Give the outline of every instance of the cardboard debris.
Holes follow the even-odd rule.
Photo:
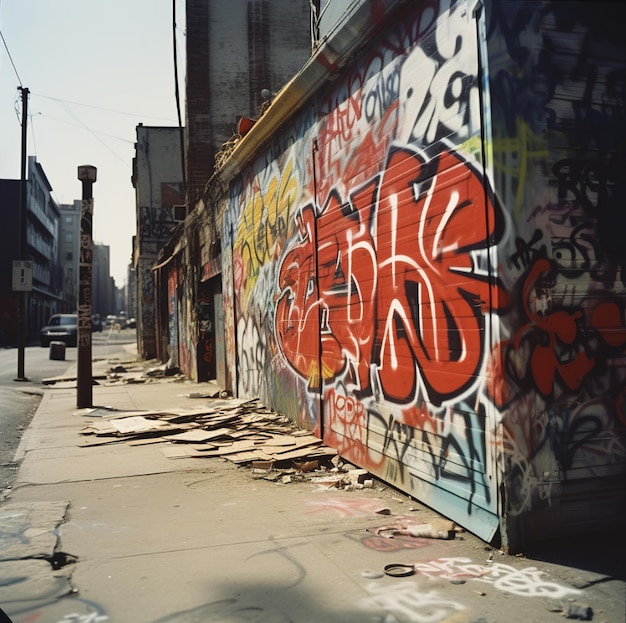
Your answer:
[[[221,428],[214,430],[194,429],[176,434],[163,436],[162,439],[173,442],[188,442],[199,443],[206,442],[210,440],[229,435],[232,431],[232,429],[224,428]]]
[[[168,424],[154,420],[150,420],[142,416],[130,416],[132,417],[118,418],[110,420],[111,425],[122,434],[151,431],[158,429],[161,429]]]
[[[249,400],[229,399],[220,395],[217,399],[209,399],[206,403],[187,409],[178,408],[155,411],[118,411],[88,422],[81,432],[83,439],[80,445],[84,447],[123,442],[133,446],[157,443],[168,444],[161,450],[168,459],[221,457],[239,465],[259,461],[273,467],[279,463],[298,461],[310,471],[313,465],[319,465],[319,460],[336,456],[336,450],[323,445],[320,439],[307,431],[299,430],[291,420],[264,407],[257,399]]]

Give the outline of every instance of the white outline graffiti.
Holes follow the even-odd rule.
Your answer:
[[[385,621],[392,620],[401,623],[437,623],[449,617],[452,611],[464,610],[465,606],[446,598],[442,597],[435,591],[423,592],[414,582],[402,582],[389,587],[373,583],[367,586],[367,590],[372,596],[362,600],[361,604],[363,608],[369,610],[381,607],[395,618],[391,619],[385,618]]]
[[[487,566],[474,563],[470,558],[442,558],[424,563],[416,563],[415,572],[429,578],[441,578],[449,580],[462,579],[473,579],[492,584],[497,590],[522,597],[546,597],[557,599],[570,595],[580,594],[580,590],[570,587],[561,585],[557,583],[544,580],[545,572],[533,567],[518,569],[511,565],[496,563]]]

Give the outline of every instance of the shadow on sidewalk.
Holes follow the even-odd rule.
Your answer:
[[[622,530],[610,531],[579,535],[535,543],[525,552],[525,556],[529,559],[576,568],[611,577],[626,582],[626,567],[624,563],[624,552],[626,552],[626,538]]]

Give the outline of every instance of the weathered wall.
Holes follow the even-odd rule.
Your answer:
[[[169,127],[150,127],[139,125],[137,129],[136,155],[134,165],[134,183],[136,191],[136,216],[137,234],[135,254],[137,281],[137,327],[138,351],[143,358],[149,359],[157,356],[155,283],[152,268],[159,251],[169,238],[175,225],[174,216],[174,206],[184,204],[182,184],[182,166],[180,158],[180,139],[178,129]]]
[[[232,234],[239,395],[256,395],[315,431],[347,458],[437,507],[490,539],[498,524],[494,444],[495,416],[481,400],[486,356],[490,349],[490,305],[495,282],[488,279],[487,240],[497,242],[499,213],[481,169],[480,112],[476,25],[464,4],[438,18],[429,3],[407,15],[365,52],[273,145],[233,188],[232,207],[225,230]]]
[[[229,0],[229,2],[210,2],[208,10],[208,68],[209,74],[206,78],[211,86],[208,100],[209,108],[204,113],[209,115],[212,129],[211,142],[215,154],[236,132],[240,116],[257,117],[262,100],[261,91],[267,89],[274,94],[303,66],[310,54],[310,20],[308,16],[309,4],[306,0]]]
[[[19,257],[19,236],[8,236],[0,248],[0,346],[17,346],[18,340],[18,295],[13,290],[13,280],[12,263],[14,259]],[[15,232],[19,230],[20,222],[20,180],[0,180],[0,211],[6,231]]]
[[[623,103],[624,52],[575,12],[590,4],[551,3],[493,3],[486,14],[472,15],[469,3],[412,3],[278,137],[234,182],[221,227],[228,364],[238,396],[255,396],[319,434],[343,455],[490,540],[502,522],[505,539],[524,539],[524,521],[552,529],[563,519],[558,509],[550,518],[538,513],[561,501],[572,477],[595,480],[624,475],[624,327],[622,263],[605,237],[620,220],[612,210],[623,189]]]
[[[626,341],[625,304],[626,161],[626,44],[619,23],[620,8],[617,3],[581,2],[527,4],[520,2],[490,3],[487,18],[493,161],[492,177],[510,220],[506,243],[500,245],[500,275],[511,298],[494,351],[502,379],[491,396],[501,417],[502,455],[506,486],[506,512],[512,518],[509,537],[522,540],[526,534],[564,533],[593,525],[623,525],[624,514]]]

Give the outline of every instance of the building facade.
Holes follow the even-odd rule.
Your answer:
[[[482,538],[516,551],[533,539],[620,527],[626,517],[624,478],[626,474],[626,301],[623,226],[626,45],[619,31],[618,4],[607,2],[387,2],[372,13],[369,3],[358,3],[341,28],[334,29],[212,177],[200,202],[168,244],[157,278],[167,282],[171,345],[195,342],[200,321],[179,314],[180,306],[209,312],[216,379],[238,397],[256,397],[314,432],[346,458],[439,511]],[[216,282],[205,302],[198,296],[203,276]]]
[[[52,188],[43,169],[34,156],[28,156],[28,164],[26,234],[26,259],[31,259],[33,264],[33,288],[28,298],[28,307],[26,335],[31,339],[39,335],[39,331],[53,313],[57,313],[63,307],[63,272],[58,260],[59,221],[60,217],[59,207],[51,196]]]
[[[18,292],[13,292],[13,272],[12,267],[13,261],[20,259],[19,237],[20,227],[20,180],[1,179],[0,184],[0,212],[2,216],[5,232],[12,232],[12,236],[8,234],[0,247],[0,346],[16,346],[18,342],[18,296],[24,296]]]
[[[64,312],[71,313],[77,311],[78,295],[78,273],[80,237],[80,222],[81,200],[76,200],[71,204],[60,204],[59,237],[58,245],[59,263],[63,272],[63,282],[62,295],[64,302]]]
[[[106,245],[94,243],[93,248],[92,306],[92,313],[98,315],[103,322],[107,315],[112,314],[118,314],[121,310],[119,303],[114,279],[110,274],[110,247]]]
[[[51,315],[65,309],[63,270],[59,262],[59,250],[58,246],[60,210],[51,195],[52,188],[43,169],[34,156],[29,156],[27,163],[25,214],[25,246],[21,259],[32,261],[32,290],[26,294],[25,335],[27,343],[38,341],[40,328],[45,325]],[[8,235],[2,250],[5,264],[4,277],[2,285],[3,291],[2,321],[10,343],[17,343],[17,296],[12,291],[12,282],[6,279],[13,260],[19,259],[20,221],[21,203],[20,180],[1,180],[2,211],[7,215],[6,223],[10,225],[14,235]]]
[[[138,351],[146,358],[158,357],[184,369],[195,379],[207,379],[216,372],[214,323],[219,321],[209,300],[219,294],[220,281],[212,271],[194,272],[203,253],[217,261],[220,247],[219,237],[211,236],[207,241],[200,232],[184,263],[168,265],[169,275],[159,271],[159,281],[155,281],[153,270],[176,223],[204,196],[207,182],[217,161],[221,162],[241,138],[242,120],[252,125],[274,96],[307,61],[311,48],[311,26],[308,0],[208,2],[204,0],[186,0],[187,37],[186,126],[183,139],[180,128],[137,128],[137,143],[133,177],[137,198],[137,234],[134,244],[134,260]],[[193,305],[177,307],[176,314],[158,311],[173,302],[174,293],[184,291],[183,281],[197,284]],[[186,317],[180,324],[197,326],[194,336],[185,332],[178,336],[178,315]],[[167,191],[167,197],[160,198],[161,190]]]
[[[184,205],[184,196],[179,129],[169,127],[150,127],[139,125],[137,129],[136,153],[133,163],[133,183],[136,199],[136,234],[134,238],[133,266],[135,271],[137,318],[137,341],[139,354],[146,360],[157,356],[156,286],[152,269],[160,250],[170,237],[176,224],[175,206]]]
[[[217,0],[186,0],[187,46],[186,126],[187,132],[186,167],[187,205],[193,205],[203,196],[207,180],[213,170],[217,155],[219,159],[230,150],[240,132],[240,121],[244,118],[251,120],[257,119],[266,100],[263,96],[264,89],[273,97],[301,68],[310,56],[311,46],[310,3],[306,0],[234,0],[227,2]]]

